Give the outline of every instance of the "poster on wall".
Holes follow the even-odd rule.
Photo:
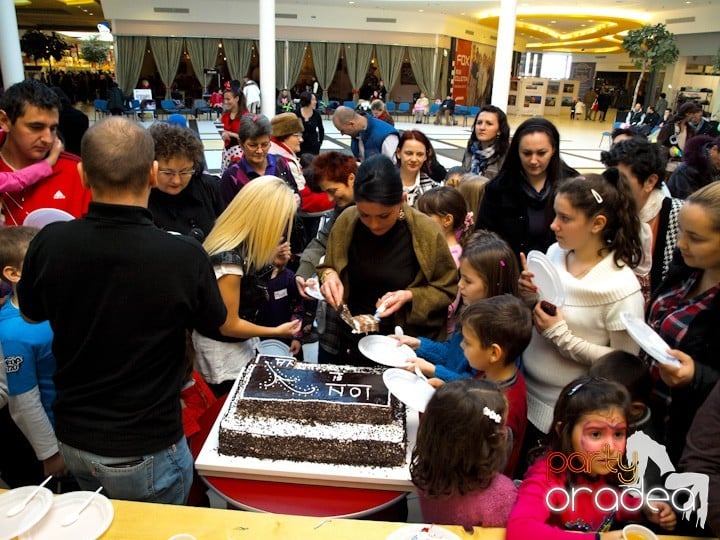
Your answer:
[[[536,79],[522,82],[522,97],[520,114],[524,115],[541,116],[544,112],[544,101],[546,93],[546,88],[545,81]]]
[[[589,90],[594,87],[595,74],[596,70],[596,63],[592,62],[578,62],[573,64],[572,62],[570,78],[579,82],[579,91],[578,95],[581,97]]]
[[[492,84],[495,60],[495,48],[491,46],[472,42],[465,40],[457,39],[455,49],[453,88],[453,97],[457,103],[468,106],[477,106],[491,102]]]

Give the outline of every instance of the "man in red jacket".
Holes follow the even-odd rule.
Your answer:
[[[37,80],[27,80],[8,87],[0,102],[0,173],[24,168],[44,159],[56,139],[60,105],[59,98],[46,86]],[[64,151],[53,168],[53,175],[21,191],[2,193],[2,208],[6,225],[21,225],[29,213],[40,208],[57,208],[78,217],[85,213],[91,198],[91,192],[82,186],[77,168],[80,158]]]

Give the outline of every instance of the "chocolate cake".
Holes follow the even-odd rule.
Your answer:
[[[291,358],[260,355],[242,373],[227,414],[221,421],[219,435],[219,454],[266,459],[382,467],[398,467],[406,464],[406,414],[404,405],[391,395],[382,380],[382,369],[358,367],[300,363]]]

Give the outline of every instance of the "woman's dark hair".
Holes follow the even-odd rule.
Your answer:
[[[421,194],[416,201],[415,206],[417,210],[427,215],[436,215],[442,217],[449,215],[453,218],[452,230],[457,231],[462,229],[462,234],[460,240],[463,245],[465,237],[474,232],[474,226],[466,228],[465,224],[467,213],[467,205],[465,200],[458,190],[450,187],[441,186],[429,190]]]
[[[306,107],[311,105],[312,97],[315,95],[311,92],[309,91],[305,91],[300,94],[299,103],[300,107]]]
[[[334,151],[324,152],[315,157],[312,162],[312,179],[306,179],[311,190],[315,192],[322,192],[318,184],[322,181],[341,183],[347,186],[349,182],[349,175],[357,173],[357,163],[355,159],[352,155],[344,154]]]
[[[549,450],[553,452],[562,452],[567,456],[575,451],[572,444],[572,432],[577,423],[585,416],[594,412],[618,409],[622,411],[626,419],[630,417],[631,411],[631,398],[626,388],[619,383],[602,378],[589,376],[583,376],[572,381],[563,388],[555,405],[553,420],[547,439]]]
[[[490,297],[505,294],[511,294],[518,297],[518,282],[520,273],[518,260],[508,243],[496,233],[482,229],[475,232],[466,240],[460,260],[466,260],[477,274],[483,279],[486,289],[486,296]]]
[[[662,180],[665,176],[666,160],[658,144],[652,143],[644,137],[632,137],[611,146],[610,150],[601,152],[601,162],[608,167],[615,167],[620,164],[628,166],[635,177],[643,184],[654,173],[658,178],[655,188],[662,189]]]
[[[527,135],[540,132],[547,135],[554,151],[547,168],[547,181],[554,185],[562,178],[577,176],[578,172],[564,163],[560,157],[560,135],[553,123],[543,118],[530,118],[518,126],[512,138],[508,152],[502,166],[501,171],[510,178],[522,178],[526,176],[520,159],[519,148],[521,140]]]
[[[507,441],[505,422],[507,404],[504,396],[493,382],[467,378],[447,383],[438,388],[428,404],[419,427],[416,444],[413,450],[410,471],[413,483],[431,498],[466,494],[474,490],[488,488],[505,458]],[[493,413],[503,419],[499,423]]]
[[[223,95],[226,93],[231,93],[234,97],[238,98],[238,109],[240,114],[244,114],[247,110],[246,101],[245,95],[239,87],[230,86],[232,87],[226,88],[223,91]]]
[[[196,171],[201,170],[204,157],[204,149],[201,141],[194,132],[189,129],[165,123],[157,122],[149,126],[148,130],[153,139],[155,147],[155,159],[158,160],[162,159],[167,160],[177,157],[185,158],[191,160]]]
[[[573,208],[580,211],[589,219],[602,214],[606,219],[606,224],[602,231],[603,247],[612,253],[615,264],[620,267],[620,261],[634,269],[641,261],[643,253],[639,234],[640,224],[635,202],[627,182],[619,181],[615,185],[601,175],[593,174],[584,176],[579,176],[565,180],[558,185],[555,196],[564,195]]]
[[[698,171],[698,176],[703,179],[707,179],[706,182],[712,178],[712,165],[709,154],[709,150],[713,145],[713,138],[707,135],[698,135],[688,139],[683,150],[683,160],[688,166],[692,167]]]
[[[510,126],[505,112],[501,109],[493,105],[483,105],[480,109],[473,121],[471,130],[471,134],[467,146],[468,151],[474,142],[478,141],[475,129],[475,125],[481,113],[486,112],[495,114],[498,120],[499,129],[494,144],[495,154],[502,158],[507,154],[510,144]]]
[[[354,197],[356,202],[368,202],[380,204],[384,206],[393,206],[403,203],[403,188],[399,170],[388,157],[379,154],[366,159],[358,168],[354,185]]]
[[[426,152],[426,159],[421,168],[422,172],[429,174],[431,170],[430,165],[435,158],[435,153],[431,143],[427,136],[422,132],[418,130],[405,130],[400,137],[396,152],[399,157],[400,153],[404,144],[409,140],[416,140],[425,146]],[[400,166],[400,159],[398,157],[397,162],[398,169]]]

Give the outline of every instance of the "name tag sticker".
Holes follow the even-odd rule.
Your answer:
[[[274,292],[274,299],[277,300],[288,296],[288,293],[286,288]]]

